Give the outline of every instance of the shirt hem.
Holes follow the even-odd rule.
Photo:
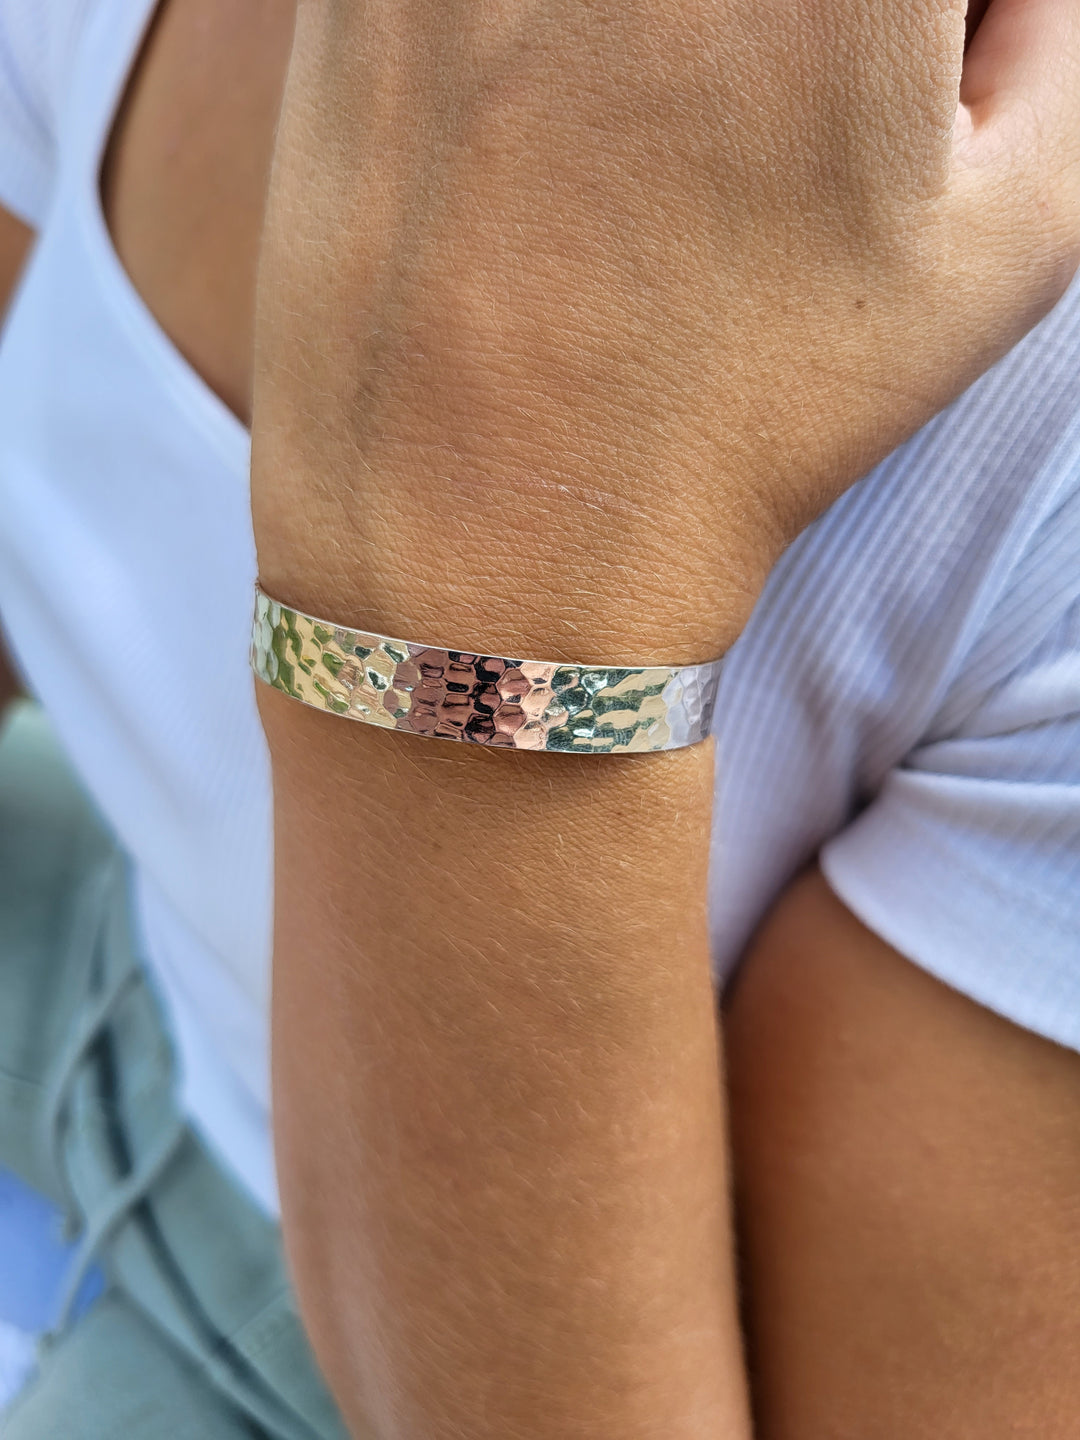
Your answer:
[[[1016,887],[1002,886],[968,863],[961,849],[904,816],[871,810],[823,847],[818,860],[828,885],[858,918],[907,959],[952,988],[1016,1024],[1058,1044],[1080,1051],[1080,965],[1071,965],[1066,957],[1077,952],[1077,929],[1049,903],[1039,903]]]

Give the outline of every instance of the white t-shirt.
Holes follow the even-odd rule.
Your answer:
[[[0,200],[41,230],[0,347],[0,608],[16,654],[89,788],[133,858],[141,935],[176,1028],[185,1103],[194,1122],[267,1210],[276,1207],[268,1112],[268,997],[271,897],[271,798],[268,762],[246,659],[255,562],[247,492],[248,436],[159,329],[119,264],[103,222],[97,183],[104,141],[151,9],[150,0],[0,0]],[[914,962],[1022,1025],[1080,1049],[1080,282],[1044,323],[982,380],[832,507],[779,562],[725,670],[715,720],[719,757],[710,899],[715,973],[723,980],[781,887],[818,852],[830,884],[853,911]]]

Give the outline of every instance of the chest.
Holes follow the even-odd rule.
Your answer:
[[[107,142],[100,179],[102,204],[113,246],[132,283],[176,348],[241,420],[250,419],[256,257],[275,125],[292,33],[294,0],[161,0],[126,79]]]

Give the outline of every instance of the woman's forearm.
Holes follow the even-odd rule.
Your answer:
[[[612,663],[704,661],[735,640],[781,547],[877,458],[947,401],[1051,300],[1065,263],[1053,245],[1020,284],[1016,262],[1035,224],[1021,167],[1006,189],[969,127],[963,156],[953,146],[964,32],[962,4],[786,6],[500,0],[475,5],[301,0],[262,265],[252,498],[263,586],[280,600],[348,626],[494,654]],[[711,747],[638,757],[564,757],[446,745],[350,724],[262,691],[276,787],[275,1122],[287,1238],[312,1339],[346,1415],[384,1440],[747,1440],[748,1428],[731,1256],[722,1093],[705,930],[705,877],[714,780]]]
[[[625,758],[490,752],[348,725],[265,690],[259,698],[273,757],[276,807],[275,1126],[287,1238],[308,1328],[335,1393],[359,1436],[489,1440],[749,1440],[733,1269],[720,1064],[706,934],[705,883],[714,776],[711,747]],[[303,15],[278,163],[277,214],[263,269],[262,392],[257,399],[255,493],[262,582],[271,593],[311,611],[393,634],[554,658],[704,660],[737,634],[746,594],[725,606],[726,574],[707,578],[705,604],[689,595],[702,530],[671,536],[670,506],[658,479],[638,496],[611,486],[624,413],[603,386],[544,378],[545,403],[606,431],[607,468],[596,455],[577,467],[589,494],[572,495],[552,472],[554,412],[528,414],[526,392],[535,382],[506,351],[526,343],[509,332],[494,368],[490,303],[436,255],[402,322],[394,289],[410,261],[387,151],[364,178],[366,209],[327,226],[340,260],[310,265],[288,212],[313,194],[305,111],[322,107],[316,40]],[[499,323],[537,327],[546,369],[564,351],[587,369],[594,361],[564,330],[563,304],[549,296],[544,316],[524,294]],[[402,323],[406,351],[360,357],[326,316],[342,279],[362,334]],[[476,224],[467,240],[478,270],[492,265],[498,233]],[[318,329],[318,356],[296,334],[297,305]],[[310,429],[309,383],[327,406]],[[357,384],[376,393],[357,410]],[[377,428],[372,450],[356,426]]]
[[[275,1119],[286,1228],[305,1313],[320,1358],[357,1435],[424,1437],[748,1440],[732,1271],[721,1089],[702,903],[712,773],[710,749],[618,761],[473,750],[337,722],[268,691],[262,713],[277,762],[277,925],[275,995]]]

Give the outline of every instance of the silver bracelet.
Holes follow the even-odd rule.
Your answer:
[[[250,664],[258,678],[289,696],[336,715],[406,733],[494,747],[574,753],[640,753],[685,747],[708,737],[723,658],[694,665],[609,666],[518,660],[404,641],[339,626],[281,605],[257,588]]]

